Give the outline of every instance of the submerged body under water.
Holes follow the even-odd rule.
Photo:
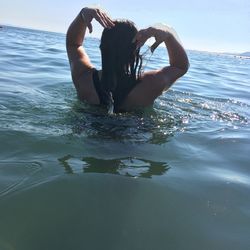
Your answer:
[[[65,50],[65,36],[61,34],[8,27],[3,27],[0,32],[0,218],[0,249],[38,250],[43,249],[141,249],[145,250],[178,249],[211,249],[215,250],[250,249],[250,157],[249,153],[250,139],[249,117],[250,103],[249,81],[250,77],[250,59],[194,51],[188,51],[191,66],[189,72],[183,77],[167,92],[157,99],[153,107],[133,112],[107,116],[103,110],[79,102],[71,80],[69,67]],[[159,47],[147,63],[147,69],[155,69],[167,65],[166,49]],[[86,41],[86,49],[94,65],[100,68],[99,40],[89,37]]]

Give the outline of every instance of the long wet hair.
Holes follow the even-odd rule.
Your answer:
[[[115,26],[111,28],[105,28],[102,34],[100,47],[102,58],[101,92],[103,103],[107,108],[109,113],[118,112],[121,105],[128,94],[132,89],[140,80],[141,74],[142,60],[134,38],[138,31],[133,22],[126,20],[114,20]]]

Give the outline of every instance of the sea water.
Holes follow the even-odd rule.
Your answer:
[[[250,59],[198,51],[188,51],[191,66],[187,74],[176,82],[172,88],[157,99],[153,106],[144,110],[108,116],[101,110],[78,101],[72,82],[65,47],[65,35],[54,33],[9,27],[3,27],[0,31],[0,249],[37,250],[76,249],[153,250],[174,249],[207,250],[241,250],[250,249],[250,130],[249,126],[250,110]],[[158,47],[148,63],[145,70],[158,69],[168,64],[166,48]],[[101,69],[101,62],[98,39],[87,37],[85,45],[92,62],[97,68]]]

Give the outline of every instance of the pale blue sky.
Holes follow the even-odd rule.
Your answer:
[[[124,1],[102,0],[95,2],[91,1],[73,0],[69,1],[53,0],[14,0],[8,1],[1,0],[0,9],[0,24],[7,24],[61,32],[65,33],[70,23],[82,7],[94,4],[98,4],[108,11],[112,18],[126,18],[135,22],[138,28],[143,28],[158,22],[163,22],[169,24],[175,28],[186,49],[191,49],[225,52],[239,52],[250,51],[250,0],[188,0],[190,1],[179,0],[178,2],[165,0],[145,1],[128,0]],[[101,32],[101,27],[95,24],[93,36],[99,36]]]

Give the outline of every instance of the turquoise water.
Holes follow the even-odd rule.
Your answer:
[[[193,51],[188,52],[191,66],[189,72],[174,85],[172,89],[159,98],[152,108],[110,117],[98,109],[79,102],[72,84],[65,48],[65,36],[61,34],[5,27],[0,32],[0,217],[0,250],[16,249],[20,250],[69,249],[132,249],[139,250],[186,249],[219,250],[250,249],[250,167],[249,142],[250,93],[249,89],[250,59]],[[99,41],[89,37],[86,42],[87,51],[96,67],[100,69]],[[147,64],[147,69],[159,68],[167,64],[165,48],[158,48]]]

